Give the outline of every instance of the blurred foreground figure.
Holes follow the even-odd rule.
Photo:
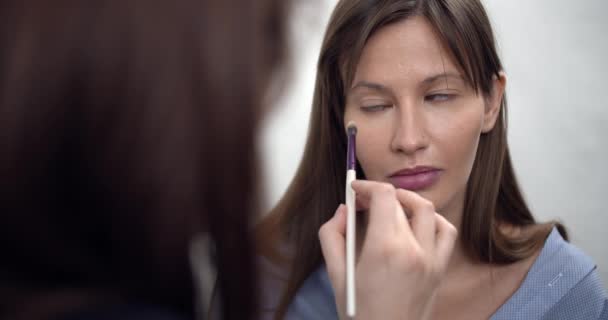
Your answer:
[[[224,319],[254,319],[256,312],[254,265],[248,226],[254,213],[254,134],[263,110],[261,103],[271,75],[283,53],[283,1],[196,0],[84,0],[0,0],[0,318],[13,320],[74,319],[193,319],[198,305],[189,258],[190,242],[196,234],[209,234],[214,243],[214,263],[219,271],[219,287]]]

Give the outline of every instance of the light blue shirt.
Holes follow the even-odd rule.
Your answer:
[[[564,240],[555,228],[548,237],[540,254],[532,266],[518,290],[502,305],[490,319],[495,320],[530,320],[534,319],[577,320],[608,320],[608,295],[602,286],[594,263],[590,258],[577,248]],[[286,319],[295,320],[338,319],[335,305],[333,291],[325,267],[321,266],[303,284],[288,309]]]

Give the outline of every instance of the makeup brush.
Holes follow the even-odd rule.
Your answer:
[[[356,140],[357,128],[355,123],[351,121],[347,126],[347,139],[348,137],[347,154],[346,193],[345,203],[347,208],[346,246],[346,310],[347,316],[353,318],[356,312],[355,285],[355,260],[356,238],[356,222],[355,193],[351,186],[352,181],[356,180]]]

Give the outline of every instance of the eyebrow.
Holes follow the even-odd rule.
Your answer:
[[[421,83],[427,85],[442,79],[448,80],[447,79],[451,78],[455,80],[466,82],[463,76],[458,73],[446,72],[447,73],[442,73],[430,76],[424,79]],[[365,81],[358,81],[355,85],[351,87],[350,91],[360,88],[365,88],[386,93],[391,93],[391,90],[387,87],[383,85],[377,83]]]
[[[464,78],[461,74],[449,72],[445,73],[443,73],[435,75],[428,77],[421,82],[425,84],[430,84],[438,80],[443,79],[448,80],[446,79],[452,78],[452,79],[461,81],[466,82]]]
[[[375,91],[379,91],[385,93],[390,93],[391,91],[389,88],[383,85],[376,83],[365,81],[360,81],[351,87],[350,91],[352,91],[359,88],[367,88]]]

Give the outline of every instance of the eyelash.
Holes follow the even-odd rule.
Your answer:
[[[383,111],[391,107],[390,105],[373,105],[369,106],[362,106],[361,108],[364,112],[371,113]]]
[[[425,101],[436,102],[442,102],[450,100],[455,96],[452,94],[442,93],[439,93],[435,94],[428,95],[425,97]]]

